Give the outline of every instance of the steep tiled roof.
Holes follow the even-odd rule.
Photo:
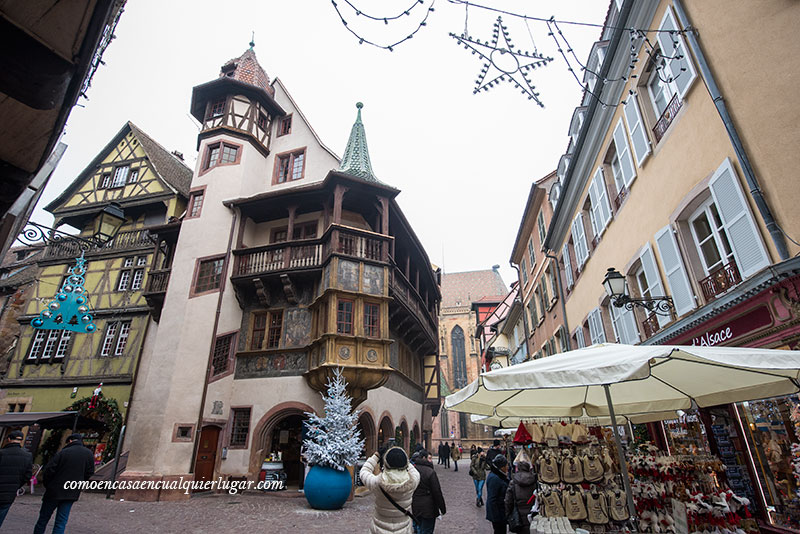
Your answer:
[[[508,292],[508,288],[503,281],[499,272],[491,269],[474,271],[443,274],[441,286],[442,294],[441,308],[457,306],[468,306],[473,302],[477,302],[489,298],[494,302],[502,301]]]
[[[361,119],[361,111],[363,104],[359,101],[356,105],[358,110],[356,120],[352,127],[351,132],[342,160],[339,171],[369,181],[381,183],[374,174],[371,165],[364,126]]]
[[[160,144],[131,122],[129,120],[128,125],[142,145],[150,160],[161,177],[183,195],[188,197],[193,173],[184,163]]]
[[[42,246],[24,246],[11,248],[7,253],[0,266],[0,291],[4,291],[8,288],[15,288],[35,280],[39,270],[36,261],[38,260],[43,248]],[[24,252],[28,253],[22,260],[18,259],[18,252]]]
[[[257,60],[251,42],[251,48],[247,49],[241,56],[232,59],[225,63],[221,68],[219,77],[228,77],[257,87],[267,92],[270,96],[274,96],[274,88],[270,85],[270,81],[268,76]]]

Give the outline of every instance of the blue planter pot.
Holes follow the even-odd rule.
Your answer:
[[[332,468],[314,465],[310,469],[304,484],[304,494],[310,506],[315,509],[326,510],[334,510],[342,508],[350,494],[352,481],[349,470],[339,471]]]

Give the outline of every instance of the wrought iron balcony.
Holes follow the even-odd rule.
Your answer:
[[[743,281],[734,260],[713,271],[708,277],[703,279],[699,282],[706,301],[712,300]]]
[[[676,93],[672,98],[654,127],[653,128],[653,132],[657,143],[661,140],[663,136],[666,132],[674,118],[682,106],[682,101]]]
[[[642,329],[644,334],[646,338],[649,338],[656,334],[660,328],[657,315],[653,313],[649,314],[642,324]]]

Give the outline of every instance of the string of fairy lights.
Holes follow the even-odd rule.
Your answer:
[[[553,17],[543,17],[506,10],[468,0],[446,0],[451,4],[464,5],[464,30],[460,34],[448,33],[458,44],[483,61],[483,66],[476,80],[473,95],[505,82],[510,83],[525,96],[541,107],[545,107],[529,77],[530,71],[543,67],[552,62],[553,58],[540,53],[530,23],[543,24],[568,72],[587,94],[598,100],[603,107],[615,107],[621,104],[602,101],[600,97],[604,85],[610,82],[625,81],[638,75],[631,74],[638,61],[637,52],[643,45],[649,61],[662,84],[672,83],[687,69],[683,68],[677,73],[664,71],[667,61],[682,59],[679,37],[686,30],[629,27],[569,20],[558,20]],[[381,15],[361,10],[353,0],[330,0],[343,25],[360,43],[391,51],[412,38],[427,25],[429,17],[434,11],[435,0],[415,0],[405,9],[390,15]],[[621,29],[628,32],[630,40],[630,59],[625,74],[614,78],[600,76],[599,64],[593,68],[581,61],[561,27],[568,26],[597,28],[603,31]],[[384,26],[416,18],[416,21],[405,37],[384,44],[364,36],[352,27],[353,20],[361,18],[374,22],[382,22]],[[494,13],[498,15],[494,25],[491,39],[482,40],[469,35],[469,9]],[[520,51],[511,40],[507,25],[503,23],[502,16],[523,20],[534,51]],[[650,41],[649,34],[669,35],[675,55],[665,55],[659,47]],[[586,73],[596,81],[592,84],[584,82]]]

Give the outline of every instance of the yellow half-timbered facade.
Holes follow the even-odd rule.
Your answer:
[[[105,399],[115,399],[122,414],[127,409],[141,351],[148,331],[156,328],[143,295],[156,250],[151,230],[183,215],[188,201],[191,170],[183,164],[181,154],[169,152],[129,121],[62,194],[45,208],[54,215],[56,228],[66,225],[79,230],[82,237],[95,234],[99,214],[113,201],[122,208],[126,220],[116,236],[104,246],[86,251],[85,290],[97,329],[92,333],[34,329],[30,323],[53,298],[81,252],[78,243],[66,240],[49,244],[38,256],[39,272],[24,310],[18,317],[20,325],[19,339],[0,377],[0,413],[24,403],[25,411],[42,412],[63,410],[79,399],[91,396],[101,382]]]

